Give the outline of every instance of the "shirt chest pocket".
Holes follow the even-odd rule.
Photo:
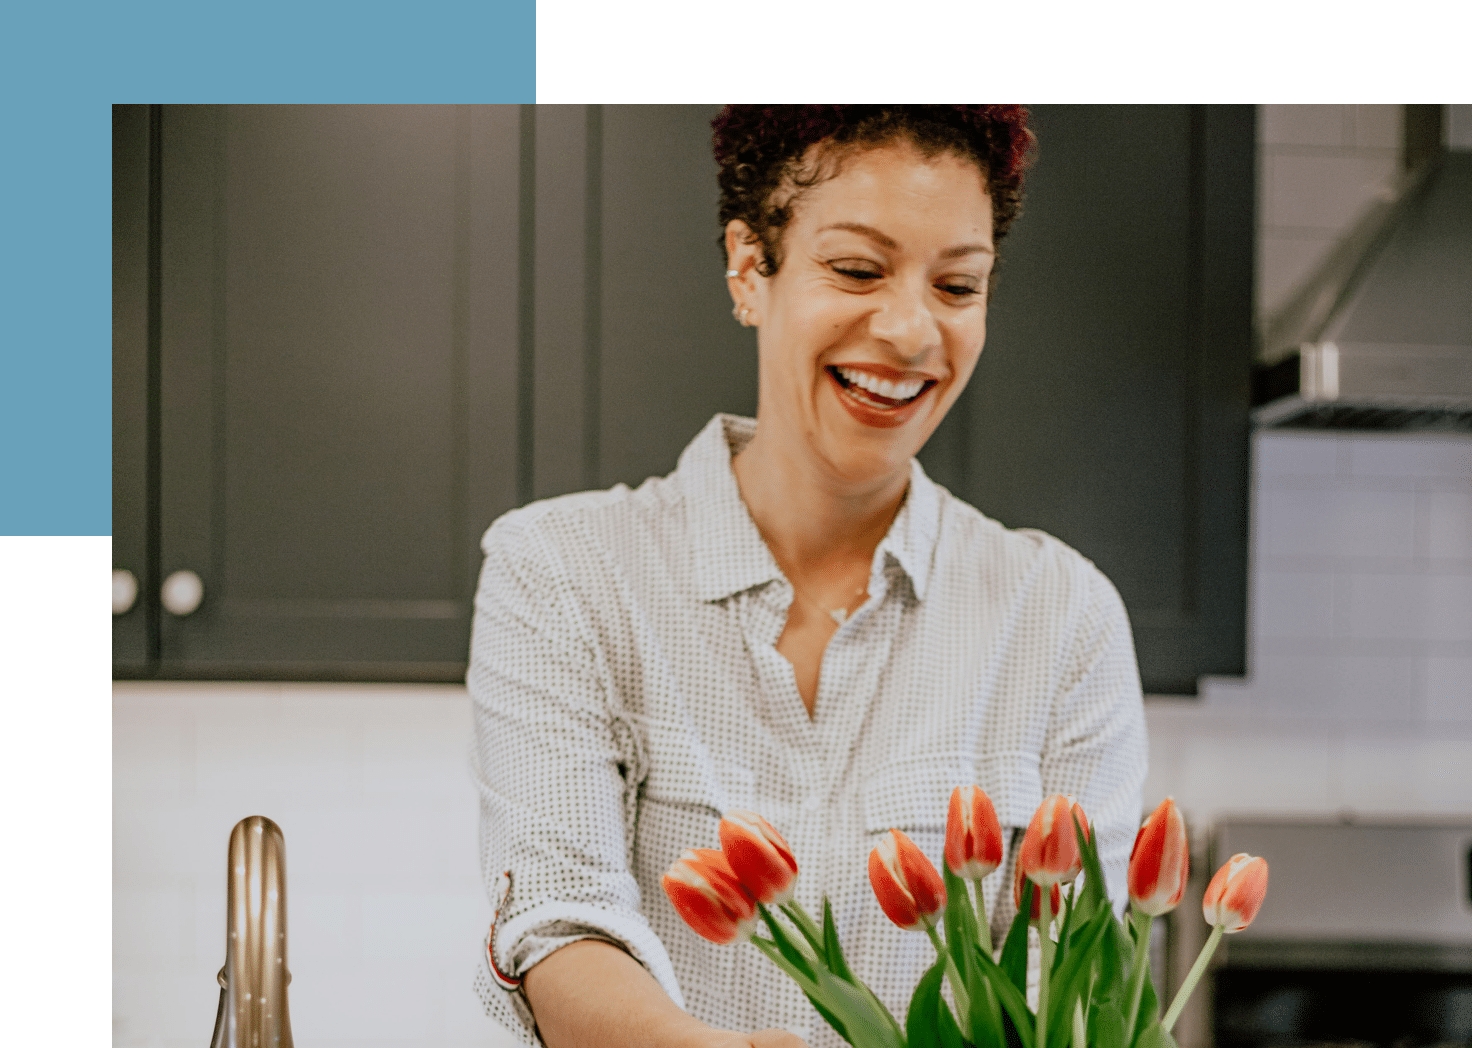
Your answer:
[[[950,794],[955,787],[962,784],[958,761],[941,756],[928,755],[920,758],[910,758],[883,765],[865,780],[860,793],[864,831],[870,838],[894,828],[903,831],[937,866],[943,857],[946,818]]]
[[[943,854],[945,827],[950,795],[958,785],[978,784],[992,799],[1003,827],[1025,827],[1042,798],[1037,756],[1025,753],[996,753],[975,762],[966,754],[930,754],[887,763],[870,775],[861,788],[862,819],[866,834],[876,835],[893,828],[904,832],[934,861],[938,863]]]

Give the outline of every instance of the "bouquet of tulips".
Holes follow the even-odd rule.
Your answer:
[[[776,829],[754,812],[732,812],[719,824],[720,849],[686,850],[661,881],[673,905],[694,931],[717,944],[749,940],[795,980],[824,1019],[854,1048],[1175,1048],[1170,1031],[1224,933],[1240,932],[1254,919],[1266,893],[1268,864],[1261,858],[1237,854],[1217,871],[1205,892],[1203,913],[1214,929],[1176,997],[1164,1014],[1146,972],[1151,921],[1179,905],[1190,872],[1185,822],[1171,798],[1159,804],[1138,832],[1129,863],[1130,914],[1121,925],[1106,895],[1098,854],[1084,813],[1069,796],[1046,797],[1030,822],[1018,853],[1013,890],[1018,913],[999,951],[993,948],[980,882],[1002,863],[1002,833],[993,805],[983,790],[970,785],[952,791],[942,873],[901,830],[889,830],[870,854],[867,871],[881,909],[897,925],[929,935],[938,956],[913,993],[903,1026],[853,973],[845,961],[826,897],[820,924],[792,899],[798,867],[791,849]],[[1038,927],[1041,955],[1036,1010],[1027,1001],[1028,926]],[[951,987],[951,1003],[942,996],[943,979]],[[771,936],[755,934],[763,923]]]

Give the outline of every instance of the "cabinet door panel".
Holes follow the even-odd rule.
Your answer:
[[[463,672],[474,574],[466,541],[512,501],[515,480],[514,428],[485,422],[516,418],[516,284],[502,257],[517,232],[517,120],[514,108],[479,112],[453,107],[168,107],[163,121],[163,573],[187,567],[205,579],[205,603],[188,618],[164,617],[162,643],[168,673],[452,677]]]
[[[988,344],[958,412],[925,457],[958,494],[1010,527],[1040,527],[1092,559],[1112,579],[1129,608],[1146,691],[1193,694],[1200,675],[1243,673],[1245,624],[1247,389],[1251,344],[1254,131],[1251,107],[1113,106],[1042,106],[1033,111],[1040,147],[1021,218],[1001,247],[1000,281],[990,310]]]
[[[150,665],[149,619],[155,608],[147,598],[154,581],[148,551],[148,401],[150,226],[150,109],[147,105],[114,106],[113,145],[113,285],[112,308],[113,369],[112,432],[113,482],[113,569],[131,571],[139,586],[138,597],[132,609],[113,618],[113,662],[118,673],[142,673]]]

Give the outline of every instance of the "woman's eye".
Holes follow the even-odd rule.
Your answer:
[[[833,263],[832,268],[840,275],[861,281],[867,281],[878,279],[882,274],[874,268],[846,263]]]
[[[967,283],[943,282],[936,285],[940,290],[947,294],[959,297],[975,295],[980,292],[980,287]]]

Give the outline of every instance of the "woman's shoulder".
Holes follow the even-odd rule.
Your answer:
[[[682,513],[682,498],[672,476],[649,478],[635,489],[621,483],[607,489],[578,492],[542,499],[508,511],[494,521],[482,537],[481,548],[486,555],[514,558],[548,556],[559,560],[580,559],[629,546],[657,544],[678,523]]]
[[[986,579],[1011,578],[1049,589],[1063,589],[1106,599],[1116,592],[1105,574],[1085,555],[1051,534],[1032,527],[1009,527],[940,487],[940,500],[938,558],[946,561],[951,570],[973,573]]]

